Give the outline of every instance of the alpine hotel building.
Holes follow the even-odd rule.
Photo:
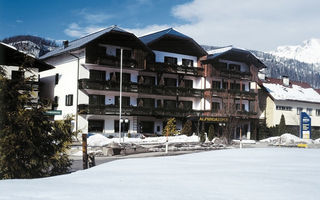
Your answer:
[[[184,123],[188,120],[193,121],[193,132],[197,133],[201,130],[207,131],[210,124],[214,125],[216,133],[222,134],[232,123],[232,138],[237,138],[241,128],[243,137],[254,139],[258,120],[258,103],[256,83],[258,70],[265,67],[261,62],[248,51],[229,47],[214,50],[208,53],[191,38],[171,28],[144,36],[139,38],[132,34],[116,26],[113,26],[70,42],[64,41],[64,45],[41,57],[42,60],[56,67],[55,68],[41,73],[41,80],[44,84],[42,94],[53,101],[52,110],[62,110],[62,115],[55,115],[54,120],[62,119],[66,115],[70,114],[75,116],[75,124],[82,133],[100,133],[106,135],[117,135],[119,130],[120,49],[123,49],[122,98],[122,108],[123,130],[125,134],[161,134],[168,118],[175,117],[177,121],[177,129],[182,129]]]

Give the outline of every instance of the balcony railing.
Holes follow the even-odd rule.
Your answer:
[[[161,86],[149,85],[141,84],[130,82],[123,82],[122,89],[125,92],[137,92],[142,93],[159,95],[172,96],[195,97],[202,97],[203,93],[203,90],[190,88],[176,87]],[[115,82],[108,80],[104,81],[87,79],[80,79],[79,82],[79,89],[84,89],[105,90],[110,90],[119,91],[119,82]]]
[[[202,97],[203,95],[203,90],[199,89],[190,88],[178,87],[159,86],[151,85],[146,85],[140,84],[142,85],[138,85],[138,92],[141,93],[152,94],[170,96],[175,96],[194,97]]]
[[[86,63],[91,64],[95,64],[108,66],[115,67],[120,67],[120,58],[115,56],[107,55],[99,55],[101,56],[89,57],[89,55],[86,59]],[[130,68],[143,69],[143,66],[139,66],[136,60],[132,58],[128,58],[124,57],[123,60],[123,67],[126,68]]]
[[[203,76],[203,73],[204,69],[200,67],[187,67],[187,66],[164,63],[157,62],[155,63],[148,63],[147,65],[147,69],[151,71],[153,71],[165,73],[178,73],[187,75],[202,76]]]
[[[95,80],[87,79],[80,79],[79,82],[79,89],[85,89],[104,90],[119,91],[120,89],[120,84],[121,83],[108,80],[104,81]],[[138,85],[137,83],[129,82],[123,82],[122,86],[122,90],[125,92],[137,92],[138,90]]]
[[[237,78],[242,79],[242,78],[245,79],[250,79],[252,76],[251,72],[243,72],[235,70],[227,70],[224,69],[220,70],[220,75],[223,77]]]
[[[176,117],[182,117],[195,116],[200,115],[201,111],[192,110],[188,109],[178,109],[180,108],[173,109],[157,108],[153,108],[139,107],[132,106],[128,107],[122,107],[122,115],[145,116],[154,116],[171,117],[169,116]],[[119,107],[114,105],[96,105],[80,104],[78,107],[79,111],[78,109],[79,114],[85,114],[104,115],[118,115],[119,113]]]

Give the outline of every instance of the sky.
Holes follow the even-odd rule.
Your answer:
[[[282,45],[295,45],[302,44],[302,41],[314,38],[320,38],[320,0],[314,0],[197,0],[83,0],[0,0],[0,39],[16,35],[33,35],[56,40],[71,40],[112,25],[116,25],[139,36],[171,27],[191,37],[200,44],[219,46],[231,45],[242,48],[269,51],[273,50]]]

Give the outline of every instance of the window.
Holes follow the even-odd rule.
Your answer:
[[[125,83],[130,83],[131,81],[131,74],[129,73],[122,73],[122,82]],[[120,82],[120,73],[118,72],[116,72],[116,81],[119,82]]]
[[[57,107],[58,106],[58,102],[59,98],[60,97],[56,96],[54,98],[54,107]]]
[[[177,83],[176,79],[172,78],[164,78],[165,84],[165,86],[175,87],[177,86],[176,83],[177,85],[176,81]]]
[[[89,95],[89,104],[94,105],[105,105],[105,96],[103,95]]]
[[[240,111],[240,104],[238,103],[236,103],[236,110],[239,111]]]
[[[130,97],[126,97],[122,96],[122,107],[130,107]],[[119,107],[120,102],[120,98],[121,97],[117,96],[115,98],[115,105]]]
[[[73,95],[71,94],[67,95],[66,94],[66,98],[65,101],[66,99],[65,104],[67,106],[72,106],[73,104]]]
[[[228,82],[223,82],[223,89],[228,89]]]
[[[90,79],[93,80],[99,80],[103,81],[106,80],[106,73],[105,71],[95,70],[90,70]]]
[[[126,120],[122,121],[121,126],[122,124],[121,131],[122,132],[128,132],[130,124],[130,120],[127,120],[127,122],[124,121]],[[114,120],[114,129],[115,133],[118,132],[119,132],[119,120]]]
[[[212,102],[212,112],[216,112],[220,110],[220,103],[218,102]]]
[[[11,75],[12,80],[19,80],[24,78],[24,72],[22,71],[12,71],[12,77]]]
[[[297,115],[300,115],[303,110],[303,108],[299,107],[297,107]]]
[[[229,70],[238,71],[240,71],[240,65],[236,64],[229,64]]]
[[[154,122],[152,121],[140,121],[139,126],[140,124],[140,132],[143,133],[154,133]]]
[[[320,109],[316,109],[316,116],[320,116]]]
[[[172,64],[177,65],[177,58],[173,57],[171,57],[165,56],[164,58],[164,62],[168,64]]]
[[[185,66],[189,67],[193,67],[193,60],[187,59],[182,59],[182,65]]]
[[[162,103],[160,99],[158,99],[157,102],[157,107],[160,108],[162,107]]]
[[[141,99],[143,102],[143,107],[150,108],[154,108],[155,106],[155,99],[149,98],[143,98]],[[138,99],[138,101],[139,103],[140,99]]]
[[[212,81],[212,89],[220,89],[221,87],[221,82],[219,81]]]
[[[222,70],[226,70],[227,68],[227,63],[224,63],[220,62],[217,64],[218,68],[218,69]]]
[[[230,85],[230,89],[235,90],[240,90],[240,84],[238,83],[231,83]]]
[[[160,126],[157,126],[157,132],[160,132]]]
[[[104,120],[88,120],[88,132],[103,132],[104,126]]]
[[[150,85],[155,85],[155,77],[149,76],[138,76],[138,80],[142,80],[140,79],[143,78],[143,84]]]
[[[311,108],[307,108],[307,114],[310,116],[312,116],[312,113],[313,109]]]
[[[176,101],[174,100],[164,100],[164,108],[169,109],[176,109]]]
[[[123,49],[123,58],[131,58],[132,52],[131,50]],[[116,49],[116,56],[120,58],[121,52],[121,50],[120,49]]]
[[[59,82],[59,75],[60,74],[56,73],[55,78],[55,84],[56,86]]]
[[[292,107],[288,106],[276,106],[276,110],[278,110],[291,111],[292,109]]]
[[[191,80],[184,80],[185,86],[185,88],[193,88],[193,81]]]
[[[192,110],[192,101],[180,101],[181,105],[182,103],[183,109],[188,110]]]

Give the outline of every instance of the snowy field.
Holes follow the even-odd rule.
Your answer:
[[[272,200],[276,199],[287,200],[320,200],[320,149],[276,148],[266,149],[238,149],[220,150],[176,156],[119,160],[103,164],[84,171],[78,171],[72,174],[48,178],[28,180],[0,180],[0,199],[44,199],[48,200],[59,199],[97,199],[149,200],[168,199],[191,200],[195,199],[236,200]]]

